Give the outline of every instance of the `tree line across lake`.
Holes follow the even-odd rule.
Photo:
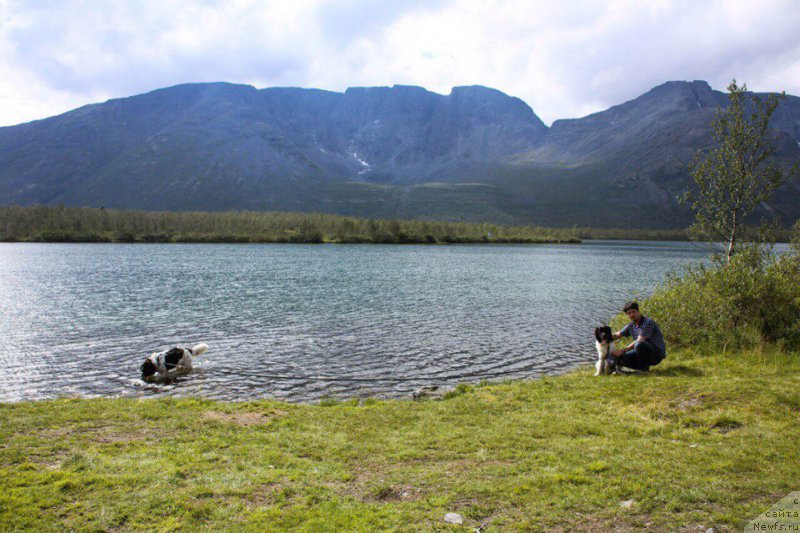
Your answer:
[[[224,242],[353,243],[569,243],[580,242],[576,230],[523,226],[505,226],[483,223],[369,219],[317,213],[253,212],[159,212],[54,206],[0,207],[0,241],[55,242]]]

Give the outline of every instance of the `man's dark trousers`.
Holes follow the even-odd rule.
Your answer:
[[[650,367],[658,364],[664,359],[665,355],[654,345],[646,341],[637,341],[632,349],[616,357],[609,355],[609,358],[615,366],[622,366],[637,370],[648,371]]]

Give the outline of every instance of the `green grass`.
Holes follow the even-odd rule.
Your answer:
[[[481,386],[462,386],[439,401],[327,401],[320,405],[296,405],[274,402],[225,403],[196,399],[73,399],[0,405],[0,530],[263,530],[459,530],[443,521],[446,512],[462,513],[470,531],[484,524],[485,530],[638,529],[670,530],[686,527],[738,528],[798,486],[800,417],[800,354],[760,350],[707,357],[687,351],[673,353],[648,375],[592,377],[588,366],[562,376]],[[631,508],[620,507],[622,501],[635,500]]]
[[[573,230],[526,226],[504,226],[486,223],[451,222],[421,220],[388,220],[380,218],[370,219],[319,213],[259,212],[159,212],[54,206],[0,206],[0,242],[143,242],[158,243],[181,242],[268,243],[341,243],[396,244],[498,243],[580,243]]]
[[[572,229],[579,239],[628,240],[669,241],[691,241],[689,228],[653,229],[631,227],[627,228],[608,228],[576,227]],[[787,228],[775,228],[774,233],[776,242],[789,243],[792,237],[792,230]],[[759,242],[759,227],[747,227],[743,233],[743,242]],[[711,251],[712,247],[709,243],[701,241],[700,245],[706,245]]]

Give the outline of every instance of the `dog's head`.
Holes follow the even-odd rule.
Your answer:
[[[147,358],[141,366],[140,368],[142,375],[142,379],[145,380],[149,378],[154,375],[157,371],[156,365],[152,362],[150,358]]]
[[[595,336],[598,343],[605,344],[609,344],[613,341],[611,328],[608,326],[602,326],[595,329]]]

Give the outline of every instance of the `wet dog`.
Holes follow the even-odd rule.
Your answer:
[[[612,364],[608,357],[613,342],[612,331],[609,326],[603,326],[595,329],[596,346],[598,357],[596,364],[596,371],[594,376],[598,376],[602,374],[609,374],[615,371]]]
[[[208,348],[207,344],[202,343],[190,348],[175,347],[166,351],[154,353],[147,357],[140,368],[143,381],[168,380],[176,376],[190,372],[193,367],[193,356],[198,356],[204,353]]]

